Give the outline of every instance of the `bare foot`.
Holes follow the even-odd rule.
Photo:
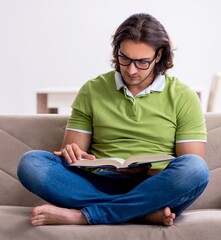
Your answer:
[[[135,223],[149,224],[153,224],[169,226],[173,225],[173,221],[175,218],[175,214],[171,212],[170,208],[168,207],[165,208],[157,211],[153,213],[143,217],[135,220]]]
[[[32,226],[37,226],[53,224],[53,225],[57,224],[64,225],[83,225],[88,224],[88,222],[86,218],[82,213],[80,210],[63,208],[58,207],[53,205],[46,204],[44,205],[35,207],[32,211],[31,222]]]

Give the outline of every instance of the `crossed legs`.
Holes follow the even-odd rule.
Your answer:
[[[178,215],[196,199],[201,194],[208,182],[208,170],[203,160],[194,155],[185,155],[174,160],[167,169],[153,177],[145,180],[134,186],[126,192],[108,193],[107,187],[110,182],[110,188],[120,185],[125,182],[130,184],[130,180],[123,176],[123,179],[119,179],[117,174],[115,180],[110,179],[107,181],[90,173],[81,174],[80,170],[70,171],[60,158],[50,153],[42,151],[33,151],[24,155],[20,162],[18,169],[18,176],[23,185],[28,189],[52,204],[43,205],[34,208],[32,212],[31,223],[35,226],[50,224],[116,224],[131,222],[146,224],[156,224],[168,226],[172,225],[175,218],[175,214]],[[124,186],[128,189],[128,184]],[[188,183],[185,179],[189,179]],[[106,190],[102,192],[102,188]],[[112,182],[114,183],[111,187]]]

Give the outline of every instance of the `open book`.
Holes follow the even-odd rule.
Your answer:
[[[131,157],[125,160],[126,159],[118,158],[105,158],[90,160],[86,159],[82,159],[74,163],[70,164],[70,166],[88,167],[91,168],[130,168],[139,166],[142,164],[148,164],[157,162],[170,161],[174,158],[173,156],[169,155],[156,155],[152,156],[141,156]]]

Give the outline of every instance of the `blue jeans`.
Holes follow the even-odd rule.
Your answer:
[[[165,170],[158,174],[149,178],[144,176],[136,177],[127,176],[122,174],[106,170],[100,171],[96,173],[91,173],[76,167],[68,167],[68,164],[61,158],[49,152],[34,150],[24,154],[21,159],[18,168],[18,177],[23,185],[30,191],[47,201],[55,205],[66,208],[79,209],[86,217],[90,224],[118,224],[132,221],[137,218],[150,214],[160,209],[168,207],[177,215],[181,214],[184,210],[196,200],[206,187],[209,177],[209,172],[204,160],[196,155],[190,154],[184,155],[176,158],[167,166]]]

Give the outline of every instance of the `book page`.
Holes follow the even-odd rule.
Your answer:
[[[93,166],[110,166],[121,167],[125,161],[124,159],[120,158],[103,158],[99,159],[90,160],[86,159],[82,159],[74,163],[73,163],[69,165],[76,166],[90,166],[88,167]]]
[[[127,159],[124,164],[125,166],[129,166],[130,164],[137,163],[151,163],[165,161],[169,161],[173,159],[174,157],[171,155],[167,155],[168,154],[164,155],[160,155],[146,156],[140,156],[132,157]]]

